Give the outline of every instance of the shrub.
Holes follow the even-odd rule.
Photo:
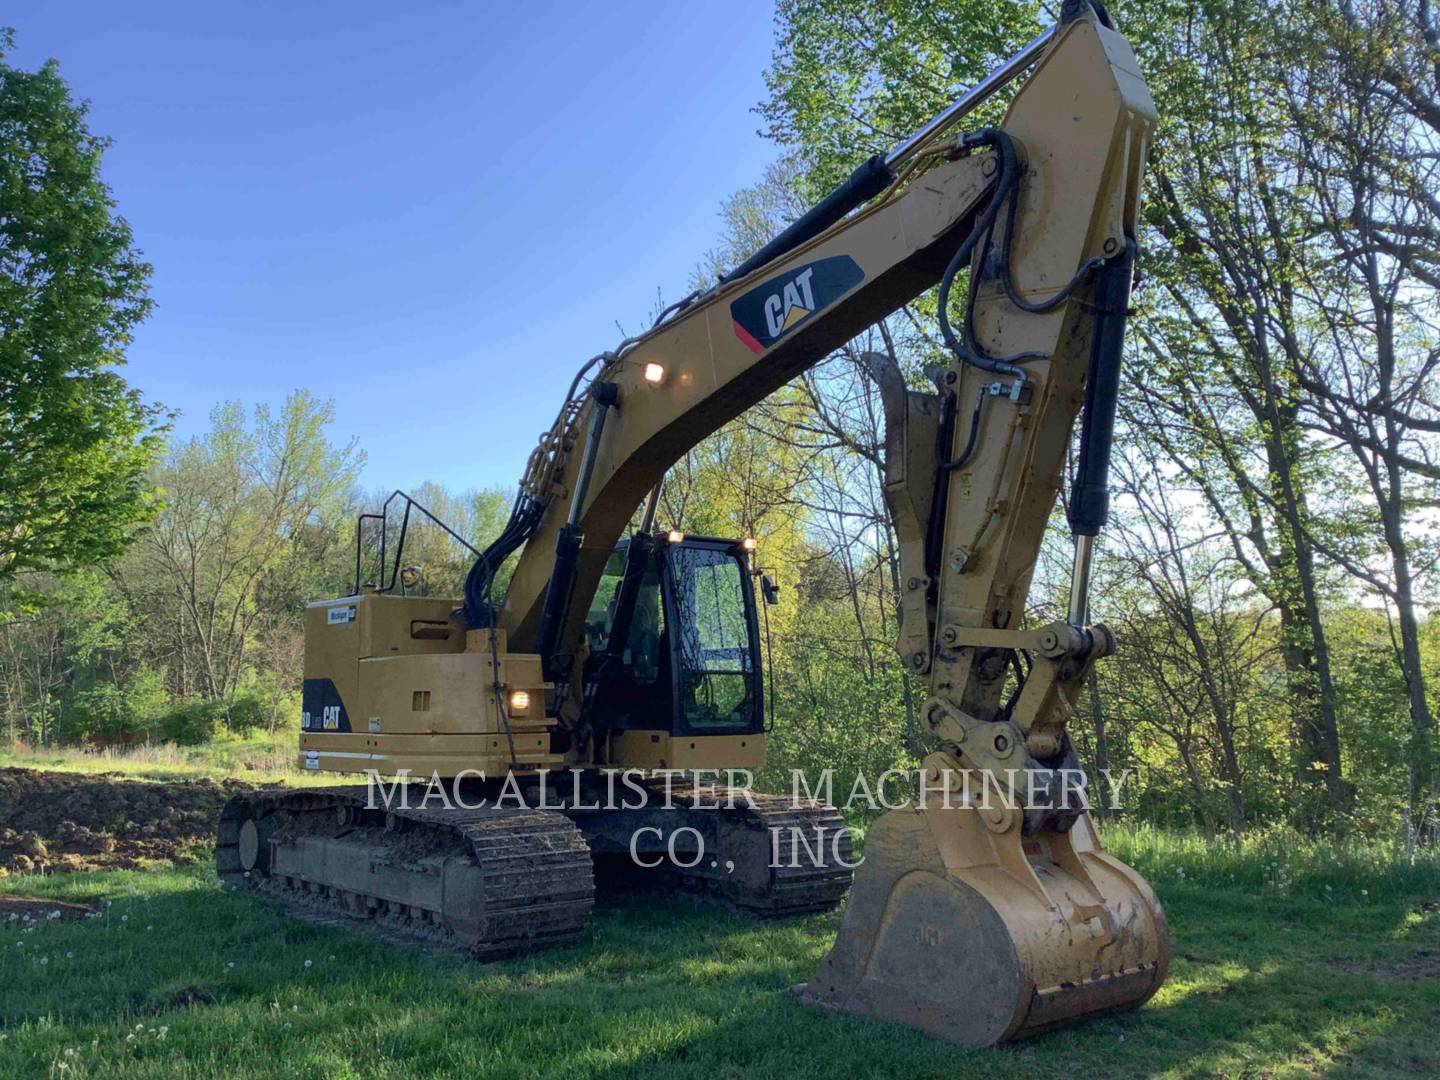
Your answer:
[[[232,698],[227,709],[228,728],[232,733],[242,736],[246,733],[266,726],[269,716],[269,707],[258,695],[248,691],[241,691]]]
[[[160,720],[157,726],[157,735],[161,740],[174,742],[180,745],[197,745],[212,741],[217,733],[224,726],[226,705],[223,701],[202,699],[183,703],[169,710]]]

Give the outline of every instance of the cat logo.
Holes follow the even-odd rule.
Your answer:
[[[836,256],[803,265],[748,291],[731,303],[733,327],[738,338],[752,351],[759,354],[774,345],[779,339],[807,321],[864,280],[864,273],[849,256]]]
[[[812,313],[815,307],[811,285],[814,268],[808,267],[785,284],[782,292],[770,294],[765,300],[763,309],[770,338],[777,338],[787,329]]]
[[[302,684],[302,706],[301,729],[307,731],[326,731],[350,733],[352,729],[344,704],[332,680],[321,678],[306,678]]]

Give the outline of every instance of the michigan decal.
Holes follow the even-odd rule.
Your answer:
[[[773,346],[778,340],[831,304],[864,280],[864,273],[850,256],[835,256],[799,266],[750,290],[732,302],[730,309],[735,334],[749,349],[758,354]]]

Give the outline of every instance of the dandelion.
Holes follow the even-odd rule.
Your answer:
[[[309,958],[304,961],[304,968],[308,969],[312,966],[312,962]]]
[[[153,930],[153,925],[147,925],[145,929],[146,929],[147,932]]]
[[[67,951],[65,955],[67,959],[72,959],[74,955],[73,951]]]
[[[336,959],[335,955],[332,954],[328,956],[328,961],[332,962]]]
[[[227,969],[234,969],[236,965],[234,961],[228,961],[227,964]]]
[[[164,1040],[168,1033],[168,1026],[162,1026],[158,1029],[156,1038],[159,1040]]]
[[[121,923],[128,922],[128,915],[122,915],[121,918]]]
[[[64,1051],[64,1056],[69,1057],[75,1056],[77,1052],[76,1048],[71,1047],[67,1047]]]
[[[126,1035],[126,1043],[134,1041],[135,1036],[132,1032]]]
[[[48,965],[49,959],[48,957],[41,957],[39,962],[43,966]]]

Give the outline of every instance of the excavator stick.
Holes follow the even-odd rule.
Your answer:
[[[834,948],[799,994],[807,1002],[857,1015],[900,1022],[963,1045],[988,1046],[1029,1036],[1078,1017],[1140,1005],[1154,994],[1166,976],[1171,942],[1161,905],[1142,876],[1105,852],[1085,808],[1079,765],[1064,727],[1093,664],[1116,648],[1109,629],[1087,623],[1089,560],[1108,511],[1108,470],[1124,324],[1134,268],[1138,191],[1155,110],[1128,46],[1101,9],[1075,0],[1039,50],[1034,42],[999,72],[1035,65],[998,129],[975,134],[969,144],[992,147],[993,202],[941,278],[942,331],[959,361],[939,379],[942,399],[906,388],[892,360],[866,356],[880,386],[887,422],[886,495],[901,547],[902,608],[899,654],[913,676],[927,679],[932,694],[922,714],[941,748],[925,759],[925,781],[916,801],[879,819],[869,832]],[[1083,402],[1079,463],[1068,506],[1076,550],[1067,620],[1038,630],[1021,628],[1029,582],[1064,470],[1070,430]],[[944,320],[949,283],[967,259],[972,283],[963,332],[953,333]]]

